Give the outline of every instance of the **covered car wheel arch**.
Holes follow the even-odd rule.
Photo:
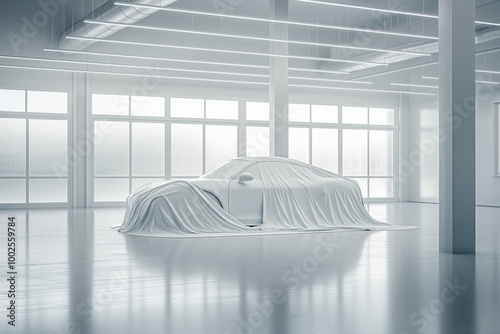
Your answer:
[[[217,196],[213,193],[209,191],[204,189],[203,191],[220,207],[224,209],[224,208],[221,202]]]

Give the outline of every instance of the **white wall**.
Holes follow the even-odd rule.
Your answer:
[[[408,200],[419,202],[430,202],[437,203],[439,194],[439,182],[438,178],[439,166],[439,156],[438,143],[435,135],[438,130],[438,99],[435,97],[430,97],[410,96],[408,110],[409,115],[406,119],[409,123],[407,128],[409,132],[408,139],[409,141],[407,155],[401,158],[402,166],[403,176],[408,178],[409,195]]]
[[[494,114],[495,102],[500,101],[500,91],[499,87],[490,86],[491,91],[487,90],[488,87],[484,87],[477,96],[478,100],[476,108],[476,172],[477,192],[476,197],[478,205],[493,206],[500,206],[500,176],[494,176],[495,168],[494,160],[495,158],[495,143]]]
[[[408,116],[409,128],[409,151],[404,158],[405,170],[409,170],[409,201],[438,203],[439,189],[439,160],[438,147],[435,134],[438,129],[438,98],[425,98],[412,96],[409,100]],[[495,122],[494,114],[495,102],[500,101],[500,88],[493,86],[479,86],[476,95],[476,200],[477,205],[492,206],[500,206],[500,176],[494,176],[495,166]]]

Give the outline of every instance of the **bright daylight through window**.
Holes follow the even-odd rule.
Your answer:
[[[147,183],[169,179],[195,178],[230,159],[240,156],[266,156],[270,155],[269,103],[265,102],[121,95],[91,94],[91,123],[94,136],[91,175],[94,203],[122,202],[130,192]],[[289,104],[289,156],[356,180],[360,185],[365,198],[395,198],[394,177],[396,123],[394,109],[342,106]],[[67,93],[17,90],[0,90],[0,141],[13,143],[0,147],[0,203],[68,203],[68,98]]]
[[[394,170],[395,156],[394,142],[396,130],[395,115],[394,109],[343,106],[345,107],[301,104],[290,104],[289,111],[290,128],[289,133],[289,154],[291,158],[309,163],[357,181],[361,188],[365,198],[395,198]]]
[[[63,204],[68,203],[68,137],[68,93],[62,92],[12,90],[0,89],[0,143],[9,143],[9,145],[0,144],[0,204],[25,204],[54,203]]]

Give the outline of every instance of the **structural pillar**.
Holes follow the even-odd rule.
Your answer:
[[[271,145],[270,150],[271,156],[288,157],[288,62],[288,58],[284,57],[270,57],[270,81],[269,90],[270,112],[270,141]],[[270,0],[270,10],[271,18],[278,20],[288,20],[288,0]],[[288,40],[288,25],[280,23],[271,23],[270,28],[270,38]],[[274,54],[286,55],[287,56],[289,52],[288,43],[280,42],[270,42],[270,52]]]
[[[439,210],[440,216],[439,235],[440,251],[446,253],[475,253],[475,247],[475,23],[475,1],[467,0],[439,0],[439,107],[440,141],[439,161],[440,166],[439,187]]]

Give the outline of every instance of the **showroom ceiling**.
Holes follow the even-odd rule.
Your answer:
[[[215,81],[262,87],[267,86],[269,59],[275,56],[271,45],[282,43],[280,37],[272,36],[268,1],[224,0],[142,0],[111,3],[103,0],[71,1],[62,9],[57,22],[46,32],[47,40],[40,46],[44,67],[52,66],[85,71],[125,73],[140,76],[154,71],[157,76]],[[436,82],[422,80],[421,75],[435,77],[438,46],[437,1],[419,0],[390,1],[386,0],[356,1],[310,0],[290,0],[288,23],[290,85],[339,86],[367,88],[367,82],[381,82],[386,90],[407,90],[429,92],[428,86],[435,86]],[[491,55],[500,45],[500,26],[477,24],[478,51]],[[500,1],[477,1],[476,20],[499,24]],[[394,77],[416,86],[391,86]],[[26,62],[26,59],[3,58],[2,64]],[[494,63],[488,69],[500,71],[500,64]],[[347,6],[332,6],[331,2]],[[38,66],[34,59],[29,65]],[[20,53],[15,56],[32,56]],[[69,54],[58,50],[70,50]]]

